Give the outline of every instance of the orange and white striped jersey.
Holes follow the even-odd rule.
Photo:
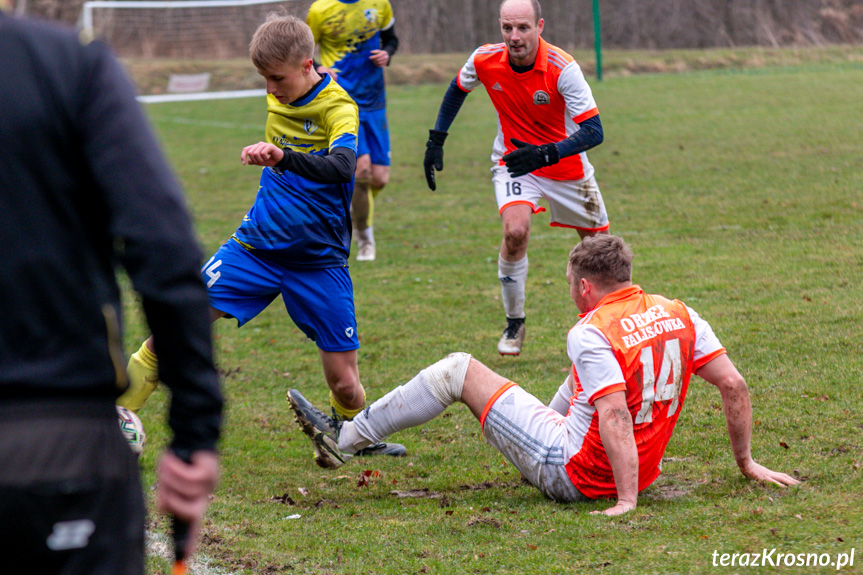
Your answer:
[[[567,352],[573,364],[574,394],[570,401],[570,413],[565,419],[575,452],[566,455],[568,474],[579,491],[590,498],[611,498],[617,496],[613,473],[599,434],[598,415],[593,403],[599,398],[618,391],[624,391],[632,420],[639,461],[638,491],[644,490],[660,473],[662,458],[682,408],[692,373],[725,351],[709,325],[693,310],[679,301],[644,293],[639,286],[632,286],[607,295],[570,330],[567,339]]]
[[[580,129],[577,124],[599,114],[590,88],[579,66],[569,54],[540,38],[537,56],[533,69],[519,74],[510,67],[507,47],[504,43],[484,45],[475,50],[457,76],[458,87],[469,93],[481,84],[485,87],[498,114],[498,132],[493,146],[492,161],[500,162],[500,157],[516,149],[509,140],[513,138],[537,145],[561,141]],[[562,159],[558,164],[545,167],[532,173],[554,180],[580,180],[594,174],[585,152]]]

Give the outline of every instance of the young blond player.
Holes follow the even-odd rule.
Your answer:
[[[358,122],[357,105],[330,76],[316,73],[312,60],[314,41],[310,28],[296,17],[271,14],[255,33],[250,45],[250,56],[260,75],[266,80],[268,114],[264,141],[242,148],[241,163],[263,167],[256,201],[234,233],[205,264],[201,272],[208,288],[212,319],[235,318],[240,327],[255,317],[280,294],[292,321],[317,345],[330,395],[330,403],[337,418],[348,421],[364,408],[365,394],[359,378],[357,362],[358,340],[351,279],[347,264],[351,239],[349,211],[354,187]],[[137,412],[158,384],[158,364],[151,336],[131,358],[128,366],[131,388],[117,403]],[[405,449],[399,444],[377,444],[364,453],[402,455]]]

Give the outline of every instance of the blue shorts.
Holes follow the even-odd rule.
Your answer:
[[[241,326],[263,311],[280,293],[287,311],[294,323],[323,351],[338,352],[359,349],[351,278],[347,267],[316,269],[291,269],[257,257],[230,238],[202,268],[202,277],[208,288],[210,306],[235,318]]]
[[[371,163],[375,165],[389,166],[391,162],[391,156],[388,125],[385,109],[371,111],[360,111],[357,153],[357,157],[368,154],[371,156]]]

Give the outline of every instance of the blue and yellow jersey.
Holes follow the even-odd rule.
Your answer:
[[[281,174],[270,168],[264,168],[255,202],[232,238],[260,257],[272,260],[286,266],[313,268],[328,268],[346,265],[350,246],[350,224],[349,213],[354,183],[334,184],[316,182],[288,171]],[[313,90],[301,99],[290,104],[282,104],[272,95],[267,95],[268,117],[266,128],[266,141],[301,153],[325,155],[338,146],[357,152],[358,110],[355,103],[339,85],[326,76]]]
[[[321,61],[324,66],[336,69],[338,80],[356,102],[361,112],[384,109],[386,101],[383,69],[374,65],[369,59],[372,50],[380,49],[380,31],[388,29],[394,24],[393,10],[388,0],[316,0],[309,8],[307,21],[320,48]]]

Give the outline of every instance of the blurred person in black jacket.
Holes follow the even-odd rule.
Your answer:
[[[159,463],[157,501],[161,509],[189,522],[195,535],[219,474],[216,447],[221,423],[222,399],[213,357],[207,294],[199,273],[200,257],[180,188],[160,152],[126,75],[104,44],[84,40],[77,32],[48,23],[18,19],[0,11],[0,224],[0,555],[5,573],[142,574],[144,569],[144,505],[136,459],[118,428],[115,400],[126,388],[120,326],[120,293],[114,271],[121,264],[140,294],[149,327],[156,336],[160,375],[172,392],[169,422],[175,436]]]

